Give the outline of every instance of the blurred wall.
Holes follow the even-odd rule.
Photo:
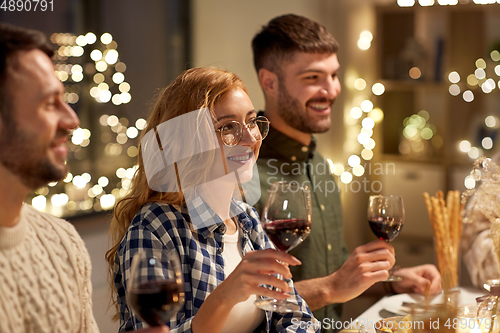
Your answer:
[[[216,66],[236,73],[245,83],[256,108],[262,109],[264,105],[264,100],[253,65],[251,46],[251,41],[254,35],[273,17],[290,13],[300,14],[319,21],[321,17],[323,0],[276,0],[270,1],[262,0],[250,1],[216,0],[207,1],[201,0],[193,0],[192,16],[193,32],[193,66]]]

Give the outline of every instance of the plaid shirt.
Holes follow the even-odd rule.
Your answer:
[[[120,331],[144,328],[144,324],[130,309],[126,301],[127,283],[130,277],[130,268],[133,255],[140,249],[159,249],[178,252],[184,280],[185,305],[171,320],[168,325],[172,333],[183,332],[191,332],[191,322],[206,298],[225,278],[222,254],[223,248],[222,237],[226,229],[224,222],[204,202],[200,201],[196,208],[198,215],[191,218],[185,207],[175,206],[163,203],[148,203],[141,208],[132,221],[120,245],[115,259],[114,282],[118,293],[117,298],[120,316]],[[313,316],[304,300],[293,289],[290,299],[298,303],[301,308],[300,312],[281,314],[266,311],[266,321],[259,326],[256,332],[320,332],[319,323]],[[249,251],[273,248],[261,226],[257,213],[250,205],[233,201],[230,208],[236,212],[235,216],[243,232],[242,243],[242,252],[244,256]],[[196,219],[202,219],[207,226],[196,230],[191,222]],[[289,284],[293,287],[291,280]]]

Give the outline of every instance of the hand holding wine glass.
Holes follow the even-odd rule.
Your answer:
[[[278,249],[285,252],[289,251],[301,243],[311,231],[311,204],[310,193],[308,189],[296,183],[288,183],[283,181],[274,183],[271,187],[262,215],[261,222],[263,228],[270,239]],[[262,309],[282,313],[296,311],[300,309],[298,305],[286,300],[282,300],[263,298],[254,303]]]
[[[170,318],[183,306],[184,302],[183,282],[180,264],[177,254],[173,251],[166,251],[151,249],[141,249],[133,256],[131,267],[131,278],[127,293],[128,303],[136,314],[144,321],[151,326],[159,326],[164,325],[170,322]]]
[[[368,218],[369,224],[373,232],[379,239],[384,240],[388,243],[394,239],[400,232],[404,223],[405,214],[403,200],[400,196],[384,195],[374,195],[369,197],[368,212]],[[386,281],[401,281],[402,278],[392,275],[391,269],[389,277]]]

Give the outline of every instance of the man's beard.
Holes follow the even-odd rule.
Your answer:
[[[35,136],[25,132],[18,127],[15,122],[4,122],[0,127],[0,164],[18,177],[24,185],[33,190],[52,182],[61,180],[67,175],[68,169],[66,165],[58,166],[51,162],[47,156],[45,155],[51,143],[44,144],[39,142]],[[68,135],[67,131],[59,131],[55,139]]]
[[[312,119],[307,111],[306,106],[304,106],[295,98],[289,94],[283,80],[280,79],[278,97],[278,114],[285,122],[289,126],[301,132],[310,134],[317,133],[323,133],[329,130],[331,124],[330,119],[330,115],[325,115],[321,117],[319,121],[316,119]],[[331,104],[334,102],[324,98],[322,99],[314,100],[316,102],[327,102]],[[307,102],[311,103],[313,100]]]

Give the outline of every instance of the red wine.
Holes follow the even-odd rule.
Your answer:
[[[296,246],[310,233],[311,227],[310,221],[303,219],[282,219],[263,224],[263,227],[271,241],[275,244],[277,248],[283,251],[287,251],[290,250]]]
[[[179,285],[174,281],[155,281],[142,284],[135,288],[132,288],[129,292],[129,300],[135,312],[147,323],[151,326],[158,326],[163,325],[169,322],[171,317],[177,312],[184,302],[184,293],[181,285]]]
[[[369,220],[369,224],[371,228],[374,233],[378,238],[383,240],[390,241],[394,239],[399,233],[403,225],[403,219],[399,218],[379,217],[381,218],[377,218]]]

